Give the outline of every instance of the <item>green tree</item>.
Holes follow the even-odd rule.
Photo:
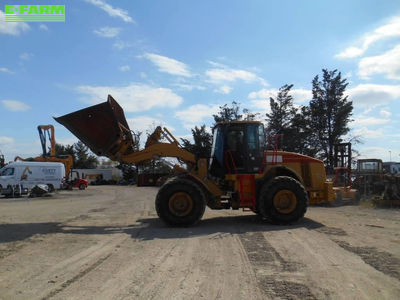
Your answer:
[[[279,147],[286,151],[304,154],[306,155],[313,156],[318,152],[315,147],[315,135],[311,128],[311,114],[308,106],[294,107],[293,98],[290,94],[293,85],[284,84],[279,90],[276,99],[270,97],[270,113],[266,113],[267,129],[267,133],[269,136],[279,134],[283,134],[279,141]]]
[[[311,126],[311,112],[309,106],[303,106],[298,109],[291,122],[291,136],[287,137],[292,141],[290,143],[291,147],[289,151],[306,155],[314,157],[318,154],[318,148],[317,137]]]
[[[61,144],[56,143],[55,146],[55,152],[56,156],[65,155],[70,155],[74,156],[75,152],[74,151],[74,146],[72,145],[65,145],[65,146]]]
[[[214,125],[219,122],[223,122],[238,121],[242,120],[251,121],[256,120],[259,114],[260,113],[252,113],[249,109],[245,108],[241,109],[240,105],[241,104],[235,101],[232,101],[231,106],[228,106],[228,104],[224,104],[224,105],[219,107],[219,112],[218,110],[217,114],[213,115],[214,121]]]
[[[230,107],[228,104],[224,104],[224,105],[219,107],[219,112],[213,116],[215,123],[222,122],[227,122],[231,121],[242,120],[243,116],[240,112],[240,103],[233,101]]]
[[[270,97],[270,113],[266,113],[267,129],[267,133],[269,136],[276,135],[283,135],[279,147],[287,151],[294,151],[297,144],[296,137],[294,134],[297,130],[293,125],[293,121],[297,114],[297,110],[293,104],[293,98],[290,94],[290,90],[294,86],[286,84],[280,88],[278,93],[276,99]],[[297,126],[300,122],[300,116],[297,116]]]
[[[323,69],[322,80],[320,80],[318,75],[313,78],[312,85],[312,94],[313,98],[310,102],[311,122],[311,127],[316,135],[318,143],[318,149],[321,157],[325,162],[329,169],[333,169],[334,161],[333,144],[341,142],[342,137],[347,134],[350,130],[348,126],[353,108],[352,102],[348,101],[348,97],[344,95],[346,88],[348,84],[346,79],[342,79],[341,73],[336,70],[330,71]]]
[[[289,94],[291,89],[294,86],[286,84],[280,88],[278,93],[276,99],[270,97],[270,106],[271,112],[266,114],[267,118],[266,120],[268,123],[267,130],[273,134],[282,134],[287,129],[291,127],[292,120],[296,113],[296,109],[293,104],[293,97]]]
[[[85,169],[96,168],[99,162],[95,155],[89,154],[89,150],[87,146],[83,143],[79,141],[73,145],[74,149],[75,158],[74,163],[74,168],[80,168]]]
[[[183,148],[196,155],[196,157],[201,158],[209,158],[211,153],[212,141],[212,135],[206,131],[206,127],[207,126],[203,125],[200,127],[195,126],[195,128],[191,129],[194,143],[191,143],[189,140],[181,138],[182,144],[183,144]]]

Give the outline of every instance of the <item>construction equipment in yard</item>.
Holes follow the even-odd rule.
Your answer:
[[[44,162],[60,162],[64,164],[65,168],[65,174],[69,174],[73,165],[73,155],[62,155],[56,156],[55,145],[55,131],[53,125],[40,125],[37,127],[42,148],[42,155],[34,158],[33,157],[33,161]],[[14,161],[24,161],[26,160],[18,156],[14,158]],[[50,152],[48,152],[47,147],[47,137],[50,143]]]
[[[77,188],[81,190],[85,190],[88,187],[89,183],[85,178],[80,178],[80,173],[75,170],[70,170],[66,179],[65,186],[66,189],[72,190],[73,188]]]
[[[357,187],[364,196],[370,194],[381,194],[384,190],[384,172],[382,162],[382,160],[378,159],[359,159],[357,162],[357,169],[355,173],[356,176],[354,182],[354,186]]]
[[[285,224],[295,222],[304,216],[308,204],[314,204],[334,201],[335,197],[331,182],[326,179],[325,169],[322,161],[308,156],[278,150],[266,151],[264,127],[262,123],[254,121],[243,121],[223,122],[216,124],[213,130],[213,141],[211,157],[208,165],[207,158],[196,158],[194,154],[182,148],[174,136],[165,128],[157,127],[153,134],[149,137],[143,150],[135,149],[136,141],[130,130],[120,105],[109,95],[107,101],[54,119],[66,127],[95,153],[123,163],[137,163],[161,157],[175,157],[187,167],[174,165],[175,176],[171,178],[159,189],[155,202],[156,209],[159,217],[169,225],[190,225],[200,220],[207,204],[210,209],[239,209],[250,210],[275,223]]]
[[[353,188],[352,175],[351,166],[352,160],[351,143],[339,143],[334,145],[334,170],[335,174],[333,180],[333,188],[336,194],[336,199],[335,204],[339,204],[358,203],[360,200],[360,194],[358,190]]]
[[[382,160],[378,159],[361,159],[357,161],[357,166],[356,177],[354,181],[354,185],[360,192],[364,199],[372,199],[373,203],[378,206],[400,206],[400,176],[387,173],[383,168]]]

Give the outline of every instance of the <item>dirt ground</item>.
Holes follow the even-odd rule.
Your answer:
[[[396,209],[376,209],[354,206],[328,207],[311,207],[302,221],[290,226],[277,226],[266,223],[250,212],[234,211],[214,211],[207,209],[202,221],[194,227],[180,228],[167,227],[156,216],[154,201],[158,189],[145,187],[91,186],[85,191],[63,191],[51,197],[42,198],[0,199],[0,299],[261,299],[400,299],[400,211]]]

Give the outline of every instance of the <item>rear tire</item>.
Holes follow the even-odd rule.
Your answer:
[[[82,183],[82,184],[79,185],[79,189],[81,190],[85,190],[86,186],[86,185]]]
[[[157,214],[166,224],[177,226],[183,226],[192,225],[198,222],[204,214],[206,204],[206,200],[202,189],[194,182],[188,179],[175,177],[164,184],[160,189],[157,195],[155,203]]]
[[[271,180],[262,187],[258,201],[259,213],[265,218],[277,224],[286,224],[295,222],[302,218],[307,210],[308,200],[308,196],[306,191],[299,181],[287,176],[278,176]]]

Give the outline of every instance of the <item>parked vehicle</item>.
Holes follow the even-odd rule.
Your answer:
[[[74,188],[78,188],[81,190],[83,190],[87,188],[89,183],[88,182],[86,179],[80,178],[79,172],[75,171],[76,170],[71,170],[69,173],[68,177],[65,184],[66,189],[70,189],[71,190]]]
[[[215,125],[213,131],[214,136],[210,160],[198,157],[193,153],[181,147],[177,139],[165,128],[158,126],[148,138],[144,149],[138,150],[138,140],[130,129],[120,105],[109,95],[107,101],[54,119],[71,131],[96,154],[123,163],[135,164],[161,157],[173,157],[184,163],[185,168],[180,165],[174,165],[174,177],[170,179],[159,189],[155,202],[157,214],[166,224],[188,226],[200,220],[207,206],[212,209],[239,209],[250,210],[275,223],[284,224],[295,222],[303,217],[307,209],[307,205],[330,202],[336,200],[332,182],[327,180],[323,161],[303,155],[279,150],[275,145],[272,151],[267,148],[263,123],[253,121],[220,122]]]
[[[6,190],[12,189],[14,187],[19,186],[25,189],[30,189],[39,184],[43,184],[47,185],[50,191],[62,188],[65,175],[65,169],[64,164],[53,162],[13,162],[0,169],[0,194],[6,194]]]

